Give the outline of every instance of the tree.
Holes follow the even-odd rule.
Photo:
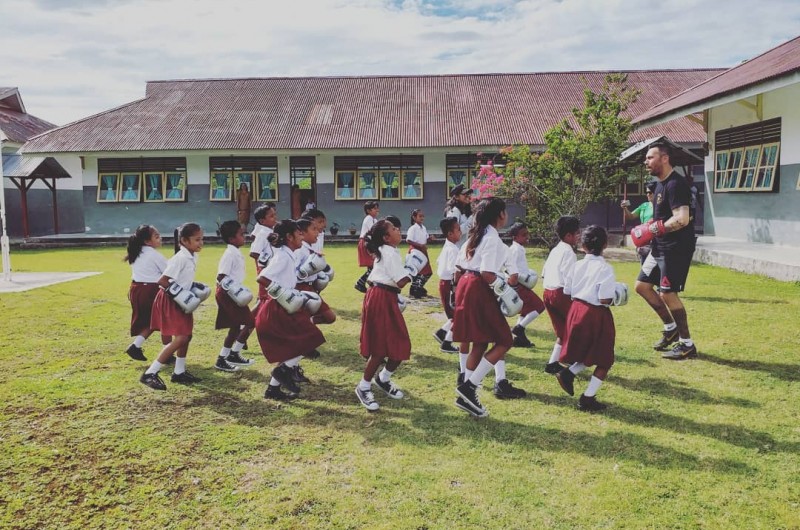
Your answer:
[[[527,223],[532,234],[546,241],[552,240],[555,221],[562,215],[580,216],[591,202],[601,201],[614,196],[618,186],[625,178],[626,170],[618,165],[619,154],[628,146],[632,127],[629,118],[622,115],[640,92],[627,86],[627,76],[623,74],[611,74],[606,77],[602,90],[595,94],[587,86],[584,90],[584,107],[572,109],[572,117],[554,126],[545,133],[545,151],[541,153],[532,152],[529,146],[511,146],[501,150],[506,162],[501,181],[496,190],[496,194],[510,197],[527,208]]]

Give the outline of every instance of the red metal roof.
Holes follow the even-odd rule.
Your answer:
[[[0,87],[0,129],[10,141],[18,143],[24,143],[30,138],[56,127],[56,125],[26,113],[19,93],[17,87]]]
[[[789,41],[758,56],[721,73],[662,102],[635,118],[632,122],[637,123],[650,121],[682,108],[704,102],[709,102],[714,99],[754,85],[800,71],[800,36]]]
[[[147,83],[146,98],[76,122],[32,139],[23,150],[29,153],[174,150],[419,148],[432,147],[488,146],[515,144],[542,145],[545,130],[570,115],[571,108],[582,105],[584,80],[593,91],[599,91],[608,72],[571,72],[559,73],[283,78],[215,79],[157,81]],[[632,116],[720,71],[715,69],[628,71],[628,84],[643,91],[628,113]],[[677,142],[700,142],[706,140],[702,127],[688,120],[680,120],[643,133],[643,137],[665,134]]]

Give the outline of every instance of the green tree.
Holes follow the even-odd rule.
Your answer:
[[[562,215],[580,216],[591,202],[601,201],[614,196],[618,186],[625,178],[626,170],[617,164],[619,155],[628,145],[632,128],[629,118],[622,115],[636,99],[640,91],[627,86],[627,76],[623,74],[611,74],[606,77],[602,90],[597,93],[584,88],[584,104],[582,108],[573,108],[571,118],[563,120],[545,133],[545,151],[540,153],[531,151],[529,146],[514,146],[503,149],[506,162],[500,194],[510,197],[526,207],[528,224],[532,234],[546,241],[552,240],[554,222]]]

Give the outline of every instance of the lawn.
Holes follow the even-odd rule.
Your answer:
[[[537,347],[510,351],[508,377],[530,394],[522,401],[500,401],[482,391],[490,417],[474,420],[453,406],[457,356],[441,353],[430,334],[444,318],[437,304],[417,302],[404,312],[413,342],[413,356],[394,377],[407,396],[398,402],[377,394],[382,409],[370,414],[357,401],[353,391],[364,365],[357,352],[361,295],[351,288],[358,274],[354,246],[325,247],[338,276],[324,293],[340,320],[323,330],[327,338],[320,360],[303,362],[311,381],[299,400],[286,405],[262,399],[269,369],[253,337],[248,354],[258,356],[254,368],[230,375],[211,368],[224,334],[213,329],[216,306],[210,299],[195,313],[195,332],[187,366],[204,381],[192,388],[168,383],[168,391],[157,393],[137,382],[146,365],[127,358],[129,307],[126,296],[130,273],[121,248],[13,252],[15,271],[103,271],[101,275],[22,293],[0,295],[0,441],[0,527],[9,528],[665,528],[800,528],[800,332],[800,286],[701,265],[693,266],[684,298],[700,358],[692,361],[664,362],[650,347],[661,331],[656,316],[638,297],[614,311],[617,327],[617,361],[598,397],[610,407],[604,414],[583,414],[543,369],[554,339],[547,316],[538,317],[528,334]],[[200,255],[198,280],[211,282],[223,246],[207,246]],[[633,283],[638,263],[613,262],[619,280]],[[530,263],[540,271],[546,254],[532,249]],[[144,354],[151,360],[158,350],[154,341],[147,341]],[[576,379],[576,395],[585,388],[588,374]]]

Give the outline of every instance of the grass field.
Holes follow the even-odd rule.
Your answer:
[[[404,312],[413,340],[413,357],[394,376],[407,398],[396,402],[376,393],[382,408],[372,415],[357,402],[353,392],[364,364],[357,352],[361,295],[351,288],[357,276],[354,245],[325,248],[338,276],[324,294],[340,319],[323,330],[327,338],[320,360],[303,363],[311,382],[297,401],[284,405],[262,399],[269,368],[251,338],[249,353],[259,359],[253,368],[231,375],[211,369],[224,334],[213,329],[216,306],[210,299],[195,314],[195,331],[187,366],[204,381],[192,388],[168,383],[168,391],[157,393],[137,382],[146,365],[125,356],[130,311],[126,296],[130,269],[121,261],[122,249],[17,251],[12,256],[15,271],[103,271],[101,275],[22,293],[0,295],[0,441],[0,528],[14,528],[800,528],[800,286],[701,265],[692,267],[685,301],[700,359],[681,362],[662,361],[649,347],[658,337],[661,324],[640,298],[614,310],[617,327],[617,361],[598,397],[610,407],[599,415],[583,414],[543,369],[554,339],[547,316],[536,319],[529,334],[536,348],[510,351],[508,377],[530,394],[522,401],[497,401],[486,388],[482,399],[491,416],[475,420],[453,407],[457,356],[440,353],[430,334],[444,318],[437,304],[417,303]],[[207,246],[200,255],[198,280],[211,282],[223,247]],[[615,262],[617,279],[632,284],[639,264]],[[540,271],[545,253],[531,250],[530,263]],[[147,341],[144,354],[151,360],[158,350],[155,341]],[[576,379],[576,395],[585,388],[588,374]]]

